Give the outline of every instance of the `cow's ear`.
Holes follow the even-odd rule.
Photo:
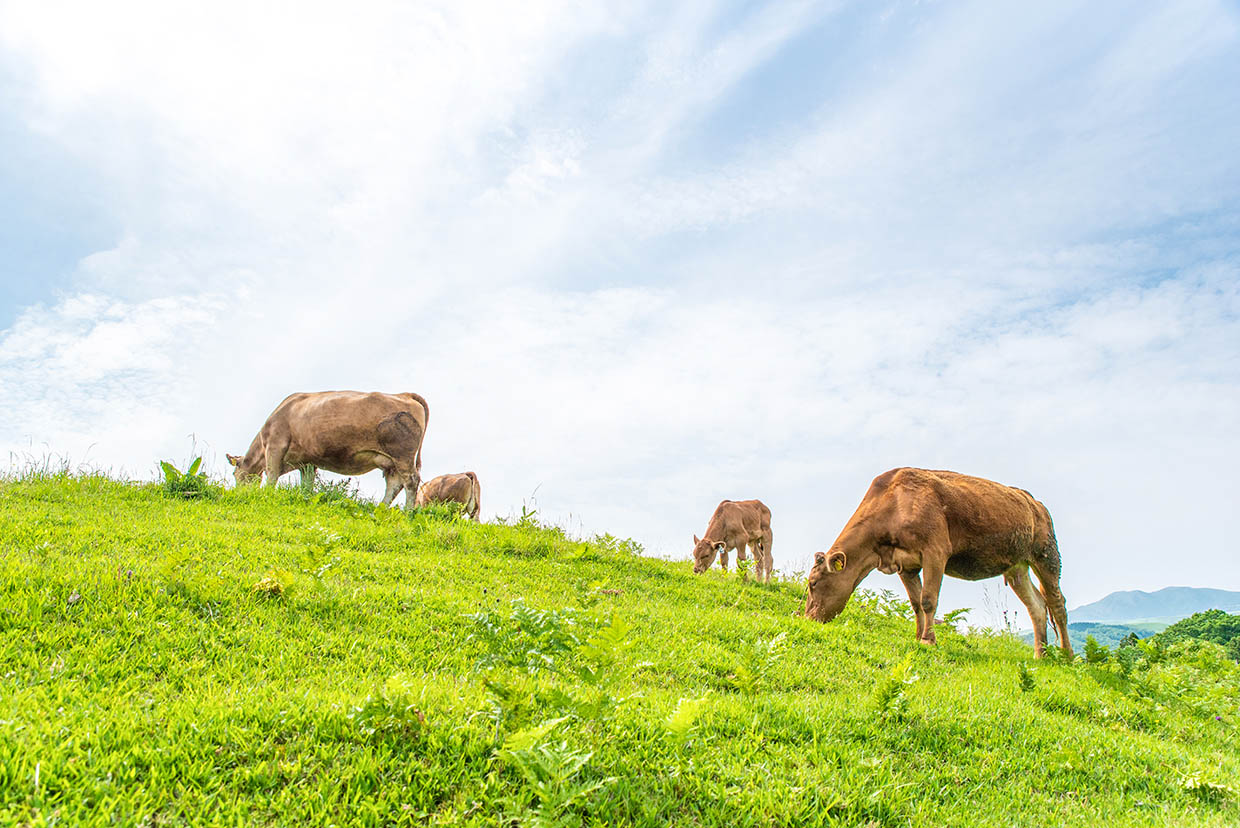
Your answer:
[[[814,564],[815,566],[824,564],[826,560],[826,554],[821,551],[815,553],[814,558]]]
[[[835,573],[844,569],[847,561],[845,553],[838,551],[830,553],[827,560],[829,569]]]
[[[697,546],[700,542],[700,540],[696,534],[693,536],[693,540],[694,546]]]
[[[226,454],[226,457],[229,463],[233,466],[238,466],[242,458],[239,456],[232,455],[230,454]]]

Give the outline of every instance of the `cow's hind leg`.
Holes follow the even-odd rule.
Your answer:
[[[1038,560],[1034,560],[1032,565],[1038,579],[1048,612],[1050,620],[1054,626],[1063,652],[1070,660],[1074,655],[1068,633],[1066,606],[1064,597],[1059,588],[1059,579],[1058,572],[1053,572]]]
[[[385,494],[382,500],[382,505],[390,505],[403,488],[403,484],[400,476],[392,469],[384,469],[385,489]]]
[[[420,476],[416,469],[405,470],[401,475],[401,481],[405,490],[405,510],[411,513],[416,509],[417,503],[416,504],[417,493],[420,486]]]
[[[411,512],[415,509],[417,493],[420,481],[420,450],[424,434],[424,428],[412,415],[405,411],[399,411],[379,422],[376,432],[379,446],[383,453],[392,458],[395,472],[399,474],[401,483],[405,490],[405,509]]]
[[[764,557],[765,570],[764,583],[769,583],[772,574],[773,566],[773,555],[772,551],[773,535],[769,527],[763,532],[762,546],[762,550]]]
[[[1033,625],[1035,656],[1039,658],[1043,656],[1047,639],[1046,625],[1047,621],[1047,606],[1042,596],[1033,584],[1025,563],[1020,563],[1007,571],[1004,575],[1005,581],[1017,595],[1028,610]]]
[[[754,560],[755,577],[758,582],[763,583],[769,582],[770,574],[770,565],[771,557],[769,551],[767,551],[764,540],[759,540],[750,545]]]

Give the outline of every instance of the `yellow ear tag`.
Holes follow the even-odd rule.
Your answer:
[[[836,571],[841,571],[845,566],[845,561],[838,559],[836,559],[833,564],[833,569]]]

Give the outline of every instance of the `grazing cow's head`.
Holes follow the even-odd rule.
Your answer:
[[[716,558],[725,548],[725,544],[721,541],[711,542],[705,539],[699,539],[695,534],[693,553],[694,573],[699,574],[708,570],[713,564]]]
[[[859,582],[855,565],[850,568],[847,554],[834,548],[830,553],[819,552],[815,554],[814,563],[809,575],[805,609],[806,617],[822,622],[830,621],[841,613]]]
[[[259,478],[260,475],[254,471],[248,470],[245,461],[245,457],[226,454],[227,461],[234,467],[234,476],[235,480],[238,485],[253,481]]]

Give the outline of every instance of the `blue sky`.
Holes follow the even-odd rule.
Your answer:
[[[4,265],[4,278],[0,280],[0,326],[9,327],[23,307],[52,299],[56,287],[71,287],[74,267],[81,258],[112,243],[117,231],[91,191],[91,169],[76,164],[76,159],[39,140],[20,116],[15,83],[11,82],[0,90],[0,213],[0,260]]]
[[[426,472],[477,471],[488,509],[506,515],[535,493],[541,513],[574,529],[636,536],[654,553],[682,557],[720,498],[762,497],[773,510],[776,567],[795,572],[831,543],[873,476],[895,465],[946,467],[1029,488],[1052,509],[1065,555],[1065,591],[1072,606],[1117,590],[1183,584],[1240,589],[1235,529],[1240,406],[1240,12],[1223,2],[997,4],[980,2],[591,4],[548,1],[513,7],[475,3],[362,3],[343,17],[331,4],[301,4],[295,17],[267,7],[129,2],[75,11],[71,30],[58,3],[0,3],[0,446],[16,459],[47,452],[145,477],[159,458],[185,459],[195,439],[219,473],[225,452],[243,449],[272,407],[291,390],[362,388],[421,391],[433,407]],[[998,590],[949,582],[946,605],[1017,605]],[[868,585],[899,589],[897,580],[874,575]]]

